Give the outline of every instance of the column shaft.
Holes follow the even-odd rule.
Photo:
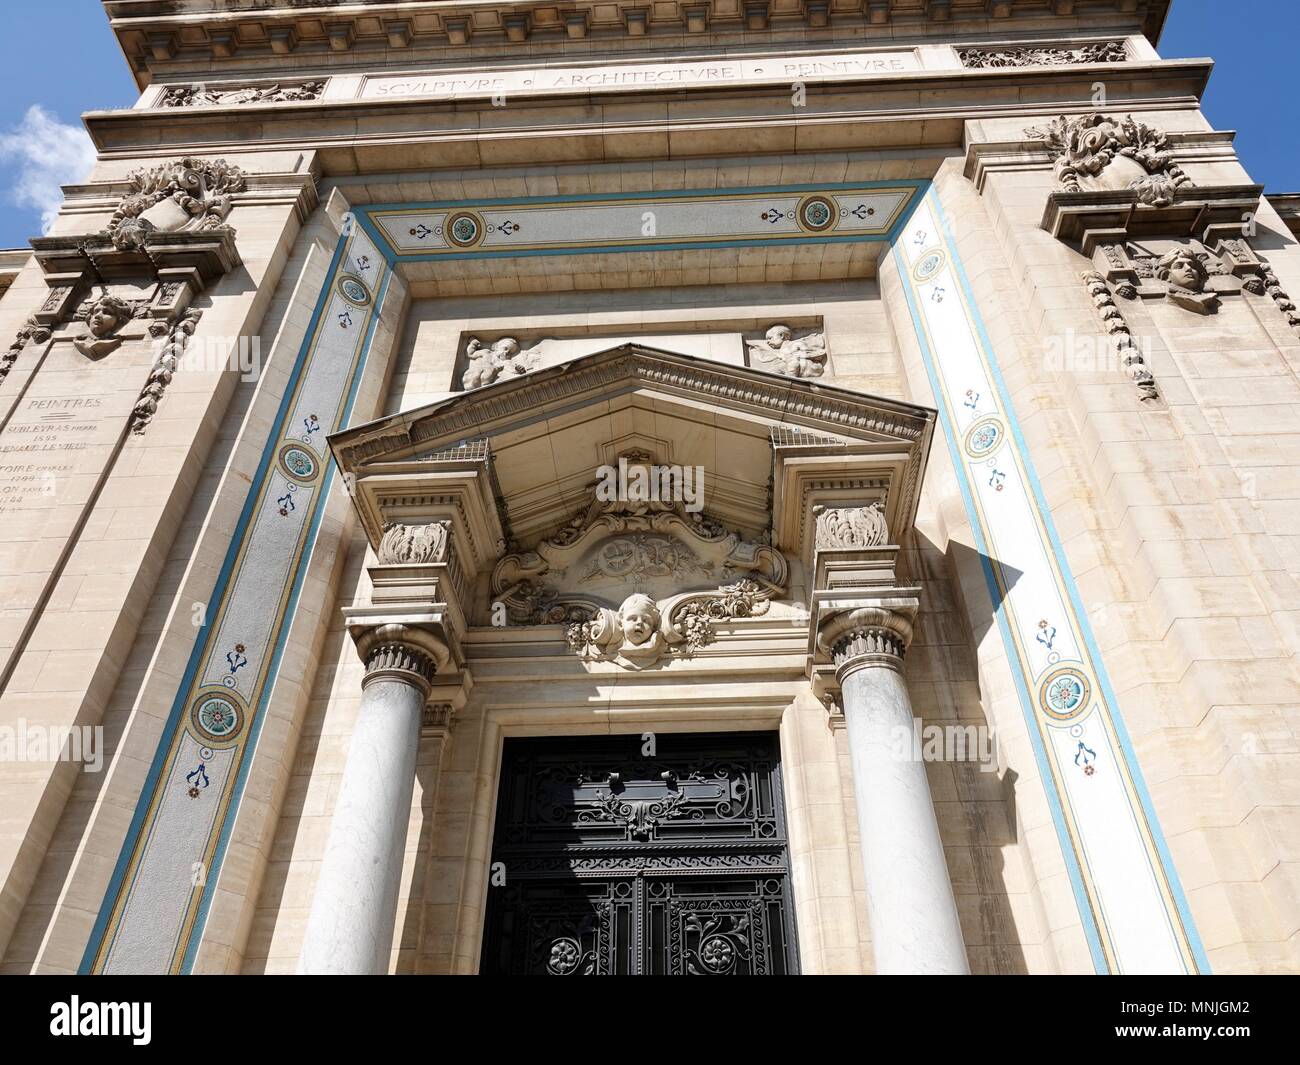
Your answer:
[[[888,665],[870,664],[842,671],[842,699],[849,742],[868,905],[877,974],[965,974],[970,972],[924,764],[912,751],[913,713],[903,676]]]
[[[409,822],[422,713],[428,689],[396,673],[371,678],[365,685],[310,915],[299,965],[299,972],[333,974],[381,974],[387,972],[392,947],[402,865]]]

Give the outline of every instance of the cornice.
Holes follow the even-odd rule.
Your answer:
[[[105,0],[105,8],[121,47],[142,87],[157,74],[179,64],[200,62],[230,67],[250,59],[291,57],[305,54],[336,55],[357,51],[382,52],[396,56],[432,49],[471,51],[491,42],[521,49],[586,40],[616,42],[624,49],[646,39],[670,37],[682,40],[742,40],[824,34],[828,37],[856,27],[882,39],[899,36],[966,38],[1058,29],[1142,32],[1154,42],[1166,17],[1168,0],[916,0],[574,0],[563,5],[536,0],[397,0],[381,3],[294,0]]]
[[[597,398],[605,392],[637,385],[680,395],[693,403],[712,403],[753,412],[767,419],[842,433],[858,439],[928,445],[936,414],[928,408],[748,368],[724,365],[630,343],[453,396],[445,400],[347,429],[328,438],[341,470],[354,473],[366,462],[398,460],[474,437],[496,434],[520,418],[533,418],[543,407]]]
[[[1276,193],[1265,196],[1270,205],[1275,209],[1279,216],[1293,234],[1300,236],[1300,193]]]
[[[89,113],[83,117],[102,158],[133,157],[146,152],[229,153],[255,142],[257,150],[319,150],[325,174],[392,171],[396,157],[409,169],[535,164],[542,150],[547,161],[579,162],[675,155],[725,155],[749,148],[758,135],[770,151],[867,150],[961,144],[961,122],[978,119],[1084,110],[1100,71],[1104,71],[1111,98],[1125,111],[1197,108],[1212,63],[1204,59],[1047,67],[916,71],[885,78],[836,78],[806,84],[807,107],[791,108],[788,84],[697,86],[689,89],[552,92],[513,98],[509,108],[493,108],[490,99],[360,99],[225,107],[146,109]]]

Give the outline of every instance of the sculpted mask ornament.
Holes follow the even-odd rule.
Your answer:
[[[522,353],[518,343],[513,337],[502,337],[489,346],[485,346],[476,338],[470,338],[465,351],[469,360],[462,378],[462,384],[465,389],[478,388],[498,380],[521,375],[536,367],[536,357],[529,353]]]
[[[1155,263],[1154,276],[1158,280],[1167,284],[1166,299],[1198,313],[1209,313],[1218,307],[1219,297],[1213,291],[1206,291],[1209,275],[1205,264],[1200,257],[1188,248],[1175,248],[1164,255]]]
[[[128,179],[130,188],[110,220],[107,230],[112,243],[119,249],[142,248],[150,233],[212,228],[222,224],[232,208],[232,194],[242,191],[246,185],[245,175],[240,169],[221,160],[205,160],[189,157],[151,169],[136,171]]]
[[[767,368],[775,369],[784,375],[801,378],[819,377],[824,373],[827,354],[824,334],[816,333],[794,340],[792,328],[783,324],[776,324],[769,328],[763,340],[748,342],[751,357]]]
[[[1080,116],[1061,116],[1046,126],[1026,128],[1026,135],[1043,140],[1057,155],[1054,172],[1058,183],[1066,192],[1136,190],[1138,202],[1152,206],[1165,206],[1172,203],[1176,188],[1192,183],[1173,159],[1166,135],[1128,116],[1122,121],[1094,113]]]
[[[74,339],[74,344],[78,351],[89,359],[97,360],[117,349],[124,339],[115,335],[124,324],[136,316],[137,308],[133,304],[121,298],[106,294],[90,302],[84,313],[87,329],[86,333]]]
[[[446,558],[449,539],[449,526],[447,522],[434,522],[420,525],[393,523],[386,525],[377,552],[379,564],[422,564],[443,562]]]

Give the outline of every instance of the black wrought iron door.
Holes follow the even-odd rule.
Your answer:
[[[572,975],[639,974],[739,975],[796,973],[797,963],[777,737],[775,733],[655,734],[653,754],[643,755],[645,739],[639,735],[505,741],[481,965],[481,973]]]

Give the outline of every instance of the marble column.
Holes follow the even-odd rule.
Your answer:
[[[970,971],[923,760],[913,749],[913,711],[901,669],[903,655],[912,633],[909,613],[879,606],[853,610],[837,620],[828,642],[836,669],[848,737],[876,972],[880,974],[966,974]]]
[[[436,668],[436,640],[423,631],[401,625],[382,625],[357,640],[366,669],[361,704],[348,753],[299,962],[299,973],[328,974],[386,974],[393,943],[401,873],[410,816],[422,715]]]

